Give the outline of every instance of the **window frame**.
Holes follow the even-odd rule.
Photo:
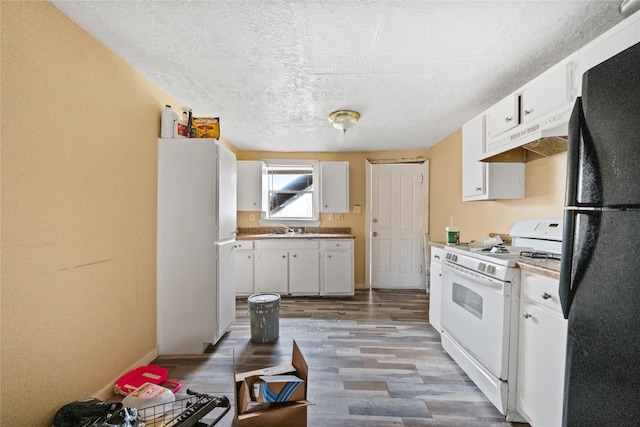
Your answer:
[[[264,172],[262,177],[264,190],[268,201],[271,192],[269,185],[268,172],[270,167],[279,166],[300,166],[305,167],[312,166],[313,172],[312,209],[312,216],[304,218],[296,217],[286,217],[274,218],[269,216],[270,207],[268,202],[266,204],[266,211],[261,211],[261,224],[266,225],[270,225],[282,223],[289,225],[309,226],[319,222],[320,218],[320,199],[321,193],[320,170],[320,160],[298,159],[261,159],[265,164]]]

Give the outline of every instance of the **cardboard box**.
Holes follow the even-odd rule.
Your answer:
[[[213,117],[195,117],[191,119],[196,131],[196,138],[212,138],[219,139],[220,135],[219,118]]]
[[[235,391],[235,427],[278,427],[282,426],[293,427],[307,427],[307,406],[313,404],[307,400],[308,366],[297,344],[294,339],[293,344],[291,363],[238,374],[234,369],[236,386]],[[253,401],[251,397],[252,386],[263,376],[284,375],[294,375],[304,382],[299,387],[300,391],[297,397],[302,397],[302,401],[266,403]]]

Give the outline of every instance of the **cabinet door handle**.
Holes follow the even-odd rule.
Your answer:
[[[542,298],[546,300],[551,298],[551,295],[549,293],[545,292],[541,295]]]
[[[525,319],[533,317],[532,316],[532,315],[526,312],[523,312],[523,316]]]
[[[481,191],[482,189],[482,187],[475,187],[476,192],[477,191]]]
[[[440,256],[438,255],[434,255],[434,259],[440,259]]]
[[[294,258],[298,256],[296,255],[295,253],[293,256]]]
[[[331,258],[333,256],[329,255],[328,254],[328,258]]]
[[[286,258],[286,255],[282,255],[282,258]]]
[[[531,114],[533,111],[533,109],[525,109],[524,112],[525,115]]]
[[[513,120],[513,117],[506,117],[505,120],[506,124],[507,123]]]

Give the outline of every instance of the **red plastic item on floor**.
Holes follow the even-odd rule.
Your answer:
[[[159,385],[170,385],[169,389],[175,394],[180,388],[182,384],[175,382],[166,380],[168,370],[165,368],[153,365],[149,365],[139,367],[127,373],[118,379],[114,387],[114,392],[125,396],[144,384],[148,382]]]

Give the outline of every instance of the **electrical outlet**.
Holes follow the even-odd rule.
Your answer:
[[[255,214],[249,214],[249,220],[250,222],[254,222],[255,220]]]
[[[361,212],[361,205],[354,205],[353,209],[353,213],[358,214],[362,213]]]
[[[328,216],[328,220],[333,221],[334,219],[334,215],[333,213],[329,213]]]
[[[344,214],[342,213],[338,213],[337,216],[337,220],[341,221],[342,220],[344,219]]]

